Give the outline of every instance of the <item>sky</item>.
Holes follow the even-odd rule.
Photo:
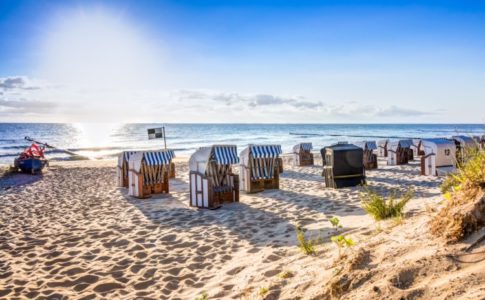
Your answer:
[[[1,0],[0,5],[0,122],[112,122],[209,123],[485,123],[485,2],[475,1],[266,1],[145,1],[37,1]]]

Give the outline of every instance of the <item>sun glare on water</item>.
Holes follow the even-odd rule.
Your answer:
[[[76,143],[81,150],[77,154],[91,158],[99,158],[118,152],[114,147],[114,138],[113,136],[122,125],[115,123],[74,123],[72,125],[77,133]]]

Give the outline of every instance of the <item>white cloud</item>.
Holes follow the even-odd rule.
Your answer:
[[[2,89],[5,91],[15,89],[20,89],[29,90],[38,89],[39,87],[34,84],[31,80],[24,76],[11,76],[13,77],[0,78],[0,89]]]
[[[178,90],[166,93],[163,89],[132,89],[124,87],[116,88],[93,88],[54,84],[21,76],[0,79],[0,115],[14,121],[93,122],[107,121],[112,122],[318,122],[393,122],[397,119],[414,119],[430,114],[421,110],[393,105],[384,107],[369,105],[362,105],[354,101],[336,105],[306,98],[302,96],[283,96],[274,94],[245,94],[234,92],[226,92],[202,90]]]

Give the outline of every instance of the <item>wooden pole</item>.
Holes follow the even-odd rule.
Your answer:
[[[83,157],[85,157],[80,155],[68,150],[58,148],[53,146],[46,143],[44,143],[34,140],[34,139],[27,136],[26,135],[25,140],[36,143],[37,144],[43,145],[47,148],[54,149],[61,151],[65,153],[74,156]],[[84,158],[88,159],[87,157]]]
[[[167,149],[166,140],[165,130],[165,126],[161,127],[163,128],[163,133],[164,143],[165,151]]]

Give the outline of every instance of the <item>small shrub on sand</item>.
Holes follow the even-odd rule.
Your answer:
[[[369,214],[377,221],[383,220],[385,219],[398,217],[402,216],[403,209],[408,202],[414,195],[414,191],[410,188],[407,192],[400,196],[396,191],[391,192],[387,199],[383,196],[372,190],[366,187],[363,192],[359,195],[362,203],[363,209]]]
[[[478,187],[485,188],[485,151],[480,151],[476,152],[467,152],[469,156],[466,163],[458,167],[457,173],[452,173],[447,176],[441,186],[441,190],[443,194],[445,194],[460,190],[461,188],[474,187]],[[449,197],[450,195],[446,195]]]
[[[208,298],[208,294],[205,292],[201,292],[203,293],[199,296],[195,297],[195,300],[207,300]]]
[[[277,276],[278,278],[283,279],[287,279],[293,277],[294,277],[294,276],[293,272],[289,271],[284,271],[280,272]]]
[[[338,218],[338,217],[335,216],[333,217],[329,220],[332,225],[337,232],[339,228],[342,228],[342,224],[341,226],[340,221]]]
[[[337,245],[339,253],[339,258],[341,255],[341,250],[344,246],[345,247],[349,248],[355,245],[355,242],[350,238],[346,237],[342,235],[336,235],[338,236],[333,236],[331,237],[331,241],[335,243]]]
[[[261,287],[259,290],[259,296],[264,297],[269,291],[270,290],[266,287]]]
[[[299,243],[299,247],[302,251],[304,253],[308,255],[314,255],[316,254],[315,247],[315,243],[312,239],[308,240],[305,236],[304,229],[303,229],[299,227],[297,229],[297,239]]]
[[[431,231],[436,235],[441,236],[450,242],[455,242],[465,237],[469,234],[477,230],[485,225],[485,151],[475,151],[472,157],[468,157],[465,163],[460,165],[456,173],[448,175],[441,188],[447,201],[444,207],[438,213],[431,223]]]

